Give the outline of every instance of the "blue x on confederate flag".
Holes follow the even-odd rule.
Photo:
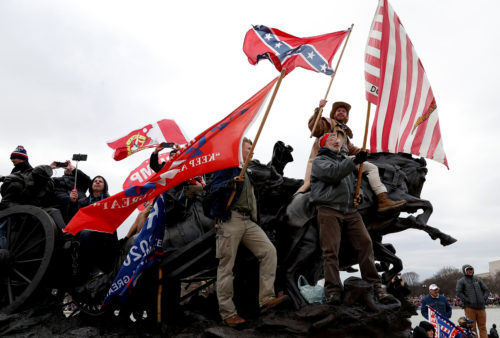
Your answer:
[[[330,63],[338,48],[347,34],[348,30],[331,33],[312,37],[300,38],[291,35],[274,28],[270,28],[263,25],[254,26],[246,34],[243,49],[248,58],[249,62],[253,65],[257,64],[261,59],[268,59],[273,63],[277,70],[281,72],[282,68],[286,68],[287,74],[296,67],[300,67],[329,75],[334,72],[330,67]]]

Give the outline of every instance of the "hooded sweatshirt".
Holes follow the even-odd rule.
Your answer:
[[[458,297],[463,301],[465,308],[480,309],[485,309],[485,302],[489,295],[489,291],[484,283],[473,275],[470,276],[466,274],[466,270],[473,267],[467,264],[462,266],[462,273],[465,275],[461,279],[457,281],[456,290],[457,297]]]

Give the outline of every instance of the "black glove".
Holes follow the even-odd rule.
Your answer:
[[[356,165],[360,164],[366,161],[367,159],[367,152],[365,151],[359,151],[356,155],[353,161]]]

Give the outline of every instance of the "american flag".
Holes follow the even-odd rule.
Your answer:
[[[379,2],[370,31],[365,53],[365,65],[366,97],[369,102],[377,105],[374,121],[372,126],[370,144],[372,152],[390,152],[394,153],[403,152],[425,157],[441,163],[448,167],[447,159],[444,151],[439,122],[436,101],[422,64],[399,18],[387,0],[379,0]]]
[[[451,338],[455,337],[462,332],[456,325],[440,314],[431,307],[429,305],[429,321],[435,328],[435,338]]]
[[[348,30],[331,33],[318,36],[301,38],[289,34],[274,28],[270,28],[263,25],[256,25],[246,33],[243,49],[249,61],[253,66],[263,59],[267,59],[272,62],[278,71],[281,71],[284,67],[288,73],[296,67],[300,67],[329,75],[333,74],[330,64],[335,54],[348,32]]]

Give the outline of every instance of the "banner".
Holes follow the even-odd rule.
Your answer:
[[[185,181],[203,174],[230,167],[238,166],[243,160],[241,152],[242,137],[255,120],[266,97],[278,79],[276,78],[226,117],[199,135],[187,144],[182,146],[179,151],[172,156],[161,170],[146,182],[131,187],[121,192],[79,210],[69,223],[64,229],[65,232],[76,234],[84,229],[113,233],[132,212],[138,205],[151,199]]]
[[[126,135],[114,141],[106,143],[110,148],[114,149],[113,158],[118,161],[123,159],[139,151],[149,148],[155,147],[163,142],[172,142],[178,144],[182,144],[187,143],[187,140],[179,127],[174,120],[164,119],[157,122],[133,131]]]

